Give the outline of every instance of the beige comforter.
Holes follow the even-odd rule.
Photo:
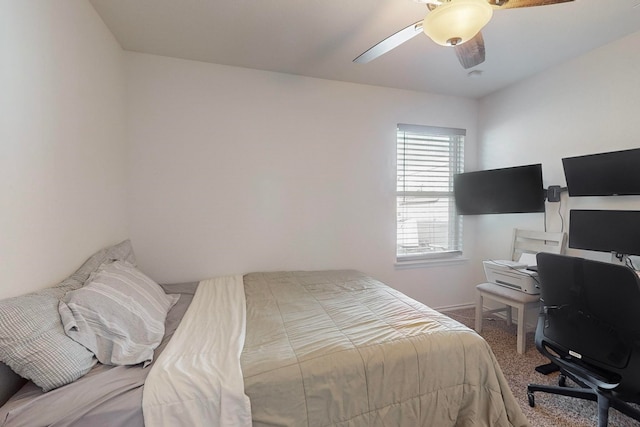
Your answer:
[[[241,359],[246,393],[251,399],[253,426],[342,426],[346,427],[371,426],[436,426],[524,426],[528,424],[512,394],[488,344],[473,331],[381,283],[354,271],[257,273],[244,276],[247,305],[247,335]]]

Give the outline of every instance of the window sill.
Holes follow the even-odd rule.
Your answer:
[[[396,261],[394,265],[396,269],[404,269],[425,268],[451,265],[462,264],[467,262],[470,260],[468,258],[460,256],[448,258],[440,258],[426,259],[406,261]]]

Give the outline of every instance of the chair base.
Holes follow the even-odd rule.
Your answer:
[[[542,392],[598,402],[598,427],[608,427],[609,408],[611,407],[631,418],[640,422],[640,411],[614,395],[614,394],[607,390],[589,388],[574,377],[570,375],[571,379],[581,386],[580,388],[568,387],[565,384],[567,373],[563,371],[560,376],[559,382],[558,386],[549,385],[529,384],[527,388],[527,392],[528,402],[531,407],[535,406],[534,392]]]

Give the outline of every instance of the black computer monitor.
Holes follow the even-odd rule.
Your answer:
[[[614,210],[571,210],[569,228],[569,248],[606,252],[614,252],[621,255],[640,255],[640,211]]]
[[[589,196],[640,195],[640,174],[638,170],[640,163],[640,149],[625,150],[564,158],[562,160],[569,196]]]
[[[545,196],[542,179],[542,169],[541,164],[529,165],[464,173],[454,175],[454,197],[458,214],[467,215],[513,213],[544,212],[545,208]]]

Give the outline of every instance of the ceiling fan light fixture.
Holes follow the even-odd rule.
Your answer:
[[[451,0],[438,6],[426,15],[423,25],[423,31],[436,43],[445,46],[450,46],[463,43],[471,39],[488,23],[492,16],[493,12],[492,8],[486,0]]]

